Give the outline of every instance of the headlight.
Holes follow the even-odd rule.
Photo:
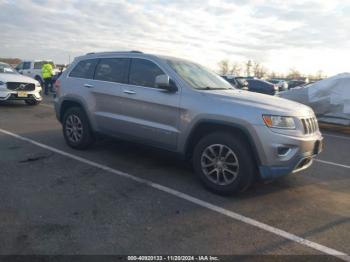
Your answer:
[[[36,87],[41,87],[40,82],[38,82],[36,83],[35,84]]]
[[[290,129],[295,129],[296,127],[294,120],[292,117],[281,116],[271,115],[263,115],[263,119],[266,125],[271,128]]]

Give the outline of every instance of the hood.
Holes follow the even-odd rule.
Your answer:
[[[5,82],[19,82],[30,83],[34,83],[34,84],[38,83],[35,79],[25,76],[24,76],[20,74],[14,74],[0,73],[0,81]]]
[[[300,103],[285,99],[269,95],[262,94],[248,91],[240,90],[207,90],[202,92],[207,96],[212,96],[225,102],[231,102],[243,104],[254,107],[271,112],[280,113],[285,115],[297,116],[314,114],[311,108]]]

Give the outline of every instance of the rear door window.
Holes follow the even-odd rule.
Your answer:
[[[34,69],[42,69],[43,62],[35,62],[34,65]]]
[[[100,59],[100,60],[96,68],[94,79],[97,80],[112,82],[121,83],[126,83],[127,81],[127,76],[129,64],[130,59],[126,58],[103,58],[105,59]]]
[[[135,58],[131,60],[131,62],[129,80],[129,84],[133,85],[149,87],[155,88],[155,78],[160,75],[165,74],[154,62],[148,60]]]
[[[90,79],[92,79],[94,74],[96,65],[97,63],[97,59],[88,59],[90,60],[85,60],[78,62],[78,63],[70,73],[69,76],[72,77]]]

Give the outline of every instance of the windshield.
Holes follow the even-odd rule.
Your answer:
[[[194,63],[182,60],[167,60],[167,62],[183,80],[187,82],[191,86],[196,89],[210,90],[215,89],[235,89],[228,82],[218,75],[199,65]]]
[[[16,71],[9,65],[4,63],[0,63],[0,73],[16,74]]]

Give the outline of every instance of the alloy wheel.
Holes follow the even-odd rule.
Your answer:
[[[232,149],[222,144],[214,144],[205,148],[201,156],[201,167],[203,172],[210,181],[215,184],[223,186],[231,184],[238,176],[239,168],[239,164],[238,159],[236,155]]]
[[[81,141],[83,134],[83,126],[81,121],[79,117],[75,115],[71,114],[73,115],[69,115],[66,121],[65,130],[67,136],[70,141],[74,143],[77,143]]]

